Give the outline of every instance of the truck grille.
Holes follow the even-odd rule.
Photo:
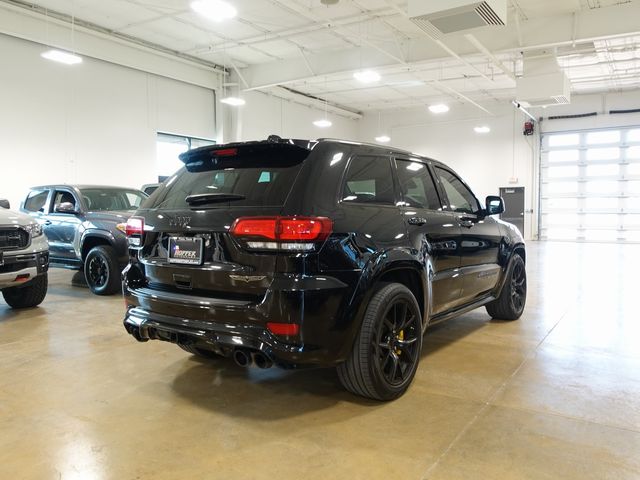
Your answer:
[[[26,248],[29,244],[29,234],[24,230],[17,228],[12,229],[0,229],[0,250],[16,250]]]

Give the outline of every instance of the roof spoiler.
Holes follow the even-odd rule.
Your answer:
[[[252,157],[271,153],[291,157],[301,157],[300,160],[304,159],[315,146],[319,142],[299,139],[283,139],[276,135],[270,135],[267,140],[261,141],[237,142],[225,144],[204,146],[196,149],[190,150],[179,155],[180,160],[187,165],[193,163],[201,163],[204,161],[212,161],[216,162],[221,159],[225,158],[229,159],[234,158],[239,160],[243,157]]]
[[[214,170],[228,168],[285,168],[299,164],[305,160],[317,143],[306,140],[286,140],[271,136],[269,140],[263,141],[241,142],[219,145],[207,146],[185,152],[178,157],[184,163],[187,170],[193,172]]]

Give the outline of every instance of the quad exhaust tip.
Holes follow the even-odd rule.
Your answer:
[[[241,367],[248,367],[254,365],[261,369],[266,369],[272,367],[273,363],[271,359],[263,353],[259,351],[252,351],[244,349],[236,349],[233,353],[233,358],[236,364]]]

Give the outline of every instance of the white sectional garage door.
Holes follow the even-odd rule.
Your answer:
[[[608,242],[640,242],[640,127],[551,133],[544,134],[542,138],[541,172],[540,239],[561,240]]]

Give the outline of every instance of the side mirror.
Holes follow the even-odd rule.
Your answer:
[[[0,199],[0,208],[10,209],[10,204],[9,200],[2,198],[4,199]]]
[[[55,212],[58,213],[69,214],[73,214],[77,213],[76,207],[70,202],[62,202],[55,207]]]
[[[504,202],[502,198],[498,196],[488,196],[486,199],[486,209],[485,211],[487,216],[497,215],[503,213],[505,210],[505,206]]]

